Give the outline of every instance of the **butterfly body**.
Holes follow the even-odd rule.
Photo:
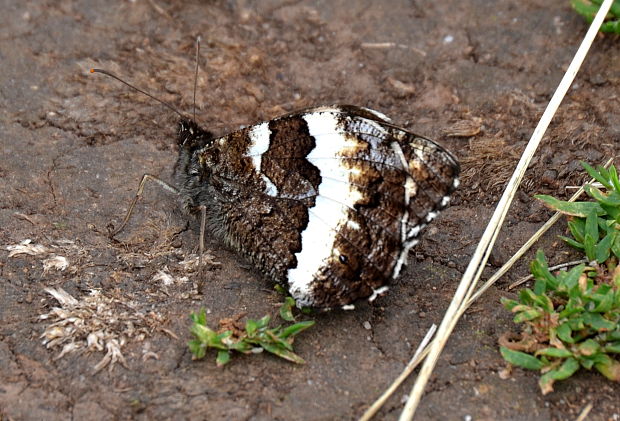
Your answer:
[[[303,110],[244,128],[218,138],[188,120],[181,120],[178,136],[179,155],[175,169],[175,178],[184,210],[191,213],[204,205],[208,230],[242,254],[267,277],[286,286],[299,305],[326,308],[348,305],[360,298],[371,296],[398,275],[410,248],[416,244],[421,231],[449,202],[449,197],[458,184],[459,165],[452,155],[434,142],[393,125],[384,115],[362,107],[337,105]]]

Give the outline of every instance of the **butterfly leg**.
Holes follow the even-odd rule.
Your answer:
[[[135,206],[140,197],[142,196],[145,184],[149,180],[156,182],[160,186],[166,190],[170,192],[175,194],[179,194],[179,190],[173,186],[158,178],[152,175],[148,174],[144,174],[142,178],[135,196],[120,226],[116,229],[110,228],[109,238],[113,238],[117,235],[124,229],[128,222],[133,212]]]
[[[206,225],[206,205],[201,205],[196,207],[196,210],[200,211],[201,219],[199,240],[198,263],[198,281],[196,287],[196,289],[200,295],[204,283],[205,275],[205,268],[202,263],[202,256],[204,252],[204,241]]]
[[[202,257],[204,250],[204,235],[206,227],[206,207],[205,205],[201,205],[197,208],[200,210],[201,216],[200,234],[199,241],[199,266],[202,267]]]

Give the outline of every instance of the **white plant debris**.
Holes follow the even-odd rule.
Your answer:
[[[35,256],[43,254],[47,254],[49,252],[48,248],[40,244],[32,244],[32,239],[26,239],[15,245],[9,245],[5,247],[9,252],[9,258],[17,255],[24,254]]]
[[[200,260],[198,254],[193,254],[188,256],[182,261],[179,262],[179,265],[183,266],[186,271],[192,271],[197,269],[199,265]],[[214,260],[217,258],[209,252],[211,251],[209,250],[202,253],[202,263],[213,266],[217,266],[221,265],[221,262]]]
[[[186,276],[178,277],[174,277],[166,271],[169,269],[165,266],[163,270],[158,270],[156,274],[152,278],[152,282],[161,282],[165,286],[169,286],[175,284],[180,285],[189,282],[189,278]]]
[[[45,246],[41,244],[33,244],[31,239],[25,239],[18,244],[5,246],[9,253],[9,258],[21,255],[25,255],[47,257],[42,261],[44,272],[47,272],[53,269],[59,271],[64,271],[70,267],[69,260],[65,257],[54,252],[54,250],[66,250],[68,248],[77,248],[71,240],[58,240],[58,246],[54,245],[50,247]]]
[[[67,258],[63,256],[56,255],[52,255],[50,258],[43,260],[43,264],[44,272],[48,272],[49,270],[54,269],[59,271],[63,271],[69,267],[69,262]]]
[[[174,278],[168,273],[163,270],[158,270],[156,274],[153,276],[152,281],[155,282],[159,282],[161,281],[164,286],[168,286],[173,284],[174,282]]]
[[[105,352],[104,356],[94,367],[94,374],[107,367],[111,370],[117,362],[127,368],[126,360],[122,352],[123,347],[129,340],[142,341],[154,330],[162,324],[162,317],[154,312],[144,313],[137,310],[135,304],[128,299],[121,299],[108,296],[98,290],[92,289],[89,294],[81,298],[77,299],[61,288],[44,288],[61,306],[52,308],[50,312],[40,316],[40,320],[49,320],[53,322],[47,326],[41,337],[45,346],[49,349],[61,348],[60,352],[54,359],[59,359],[70,353],[77,352]]]

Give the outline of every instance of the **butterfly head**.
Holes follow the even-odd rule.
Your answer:
[[[207,146],[212,142],[214,137],[212,133],[201,128],[195,121],[183,118],[178,122],[177,143],[181,148],[191,151]]]

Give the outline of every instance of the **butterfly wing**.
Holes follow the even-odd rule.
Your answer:
[[[416,244],[420,232],[449,201],[449,196],[458,184],[459,167],[455,158],[436,143],[393,125],[381,114],[365,108],[350,106],[331,106],[303,110],[243,129],[216,140],[221,158],[212,168],[211,182],[222,195],[218,204],[226,239],[267,275],[288,286],[290,292],[301,306],[332,307],[348,304],[359,298],[368,296],[398,274],[407,257],[408,250]]]

